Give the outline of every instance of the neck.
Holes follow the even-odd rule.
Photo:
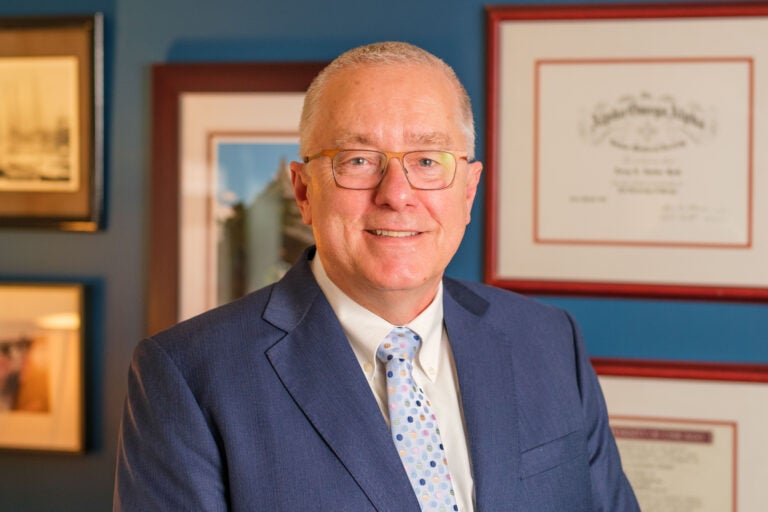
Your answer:
[[[434,299],[437,291],[437,282],[425,290],[359,290],[350,290],[340,287],[341,290],[357,303],[394,325],[405,325],[414,319],[428,307]]]
[[[313,266],[313,272],[324,281],[336,288],[349,299],[383,319],[394,325],[404,325],[410,322],[431,305],[437,294],[442,279],[442,275],[432,278],[418,286],[399,289],[383,288],[367,281],[344,279],[334,275],[334,272],[322,263],[322,259],[317,254]]]

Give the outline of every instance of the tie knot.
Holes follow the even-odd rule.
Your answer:
[[[418,350],[421,340],[418,334],[406,327],[395,327],[385,338],[377,350],[377,356],[380,361],[386,364],[392,359],[396,359],[412,361],[417,350]]]

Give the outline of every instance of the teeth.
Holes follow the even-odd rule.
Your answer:
[[[374,234],[378,236],[399,237],[403,237],[414,236],[418,234],[418,232],[412,231],[396,231],[384,230],[376,229],[378,230],[373,230]]]

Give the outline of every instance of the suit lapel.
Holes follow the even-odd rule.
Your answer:
[[[339,323],[312,276],[307,263],[296,267],[277,285],[263,318],[286,331],[287,335],[267,351],[268,358],[285,387],[317,431],[366,494],[376,509],[382,511],[396,511],[419,510],[418,504],[375,399]]]
[[[473,469],[477,510],[507,510],[514,501],[519,480],[519,460],[517,402],[514,384],[512,353],[497,341],[511,334],[497,331],[485,313],[488,306],[487,302],[457,282],[446,279],[444,302],[445,322],[455,359]]]

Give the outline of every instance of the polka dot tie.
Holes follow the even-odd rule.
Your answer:
[[[387,381],[387,390],[391,435],[421,506],[421,510],[438,512],[458,511],[450,476],[435,414],[431,411],[430,404],[423,391],[415,382],[412,375],[412,361],[421,341],[418,335],[406,327],[396,327],[387,336],[378,349],[377,357],[385,366]]]

